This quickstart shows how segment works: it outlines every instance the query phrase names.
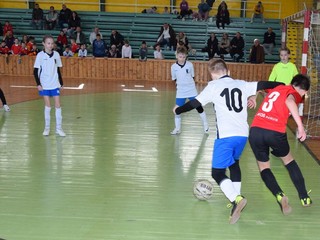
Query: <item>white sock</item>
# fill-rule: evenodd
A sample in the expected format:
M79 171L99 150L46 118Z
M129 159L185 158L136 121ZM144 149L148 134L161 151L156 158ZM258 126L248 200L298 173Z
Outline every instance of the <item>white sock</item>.
M49 107L45 106L44 112L45 120L45 128L50 128L50 115L51 107Z
M57 108L55 109L56 121L56 129L61 129L62 127L62 117L61 108Z
M220 188L225 195L229 200L230 202L234 202L237 196L239 195L234 187L234 186L231 180L229 179L224 179L220 184Z
M237 191L238 195L241 195L241 182L232 182L235 190Z
M179 115L175 115L175 129L180 131L181 127L181 116Z
M201 118L203 125L205 131L209 128L207 120L206 114L207 113L203 112L199 114Z

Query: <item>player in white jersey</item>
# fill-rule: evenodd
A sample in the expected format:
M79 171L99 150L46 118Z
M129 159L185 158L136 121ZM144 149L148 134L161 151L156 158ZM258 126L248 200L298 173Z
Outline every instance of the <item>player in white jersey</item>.
M175 81L177 90L176 93L176 106L181 106L185 103L187 99L192 100L198 95L194 80L194 71L193 64L186 60L188 50L184 47L179 47L176 54L177 62L171 66L171 70L172 80ZM206 115L202 106L196 107L196 109L200 115L203 124L204 132L208 133L209 129L207 121ZM175 129L170 134L175 135L180 134L181 130L181 115L175 115Z
M50 116L51 106L50 97L54 98L55 105L56 127L56 134L63 136L67 136L62 129L62 119L60 99L60 90L63 86L63 82L61 74L59 68L62 67L62 64L60 56L57 52L53 50L54 45L54 41L52 36L44 36L43 41L44 50L38 53L35 61L34 68L34 75L39 93L40 96L43 96L45 104L44 114L45 118L45 128L43 132L43 136L48 136L50 132Z
M217 128L217 138L214 143L214 147L212 161L212 176L219 186L225 195L233 205L229 222L232 224L236 223L240 217L240 213L245 206L247 201L241 194L241 172L239 164L239 160L248 138L249 128L247 121L247 106L251 107L255 107L255 102L249 98L255 95L258 90L274 87L282 83L260 82L248 82L241 80L233 80L228 74L227 64L221 59L211 59L208 67L213 81L209 82L203 91L193 100L180 107L174 109L174 113L178 115L184 112L189 111L200 106L203 106L210 102L214 104L214 109L216 114ZM226 174L226 168L229 168L230 178Z

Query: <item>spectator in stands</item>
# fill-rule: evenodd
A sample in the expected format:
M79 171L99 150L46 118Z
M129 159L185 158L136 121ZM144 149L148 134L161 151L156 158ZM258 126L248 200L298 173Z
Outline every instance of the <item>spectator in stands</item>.
M128 40L126 40L125 39L124 44L122 47L122 52L121 54L122 58L132 58L132 47L130 45Z
M98 34L97 33L96 38L93 42L92 47L93 56L96 57L106 57L107 48L107 44L102 40L100 34Z
M20 55L21 53L21 45L18 38L15 38L14 43L11 47L11 54L16 55Z
M25 42L21 42L21 51L20 55L23 56L28 54L28 50Z
M154 58L157 59L162 59L160 60L164 59L164 56L162 52L161 47L159 43L157 43L154 47L155 51L154 49Z
M198 6L198 12L193 14L193 19L197 21L199 20L202 21L207 21L208 17L209 17L209 13L211 9L207 2L206 2L203 0L201 0L201 1Z
M250 50L249 58L249 62L252 63L259 64L264 63L265 59L265 55L263 46L260 43L259 39L254 39L254 43Z
M211 10L215 1L216 0L206 0L206 3L209 5L210 9Z
M9 46L7 46L5 41L4 40L1 42L0 49L0 54L6 55L10 54L10 48L7 47Z
M12 33L11 31L7 31L7 32L3 39L6 43L6 45L7 45L10 50L11 48L14 43L15 38Z
M26 45L28 52L29 53L33 47L33 46L35 42L35 38L32 36L30 36L27 44Z
M142 41L139 51L139 61L147 61L148 50L147 45L145 41Z
M46 29L50 30L54 29L57 23L58 19L58 15L57 10L56 12L53 6L50 6L50 10L48 12L46 16Z
M121 56L118 49L117 49L116 45L113 44L113 46L112 44L107 54L108 57L111 58L120 58Z
M98 27L94 27L96 28L93 28L93 32L90 33L89 41L92 46L94 40L96 39L96 35L99 34L100 34L101 39L103 39L103 37Z
M235 36L231 41L230 44L230 54L233 59L234 62L238 62L243 58L244 54L244 48L245 44L240 32L237 32Z
M0 36L1 36L5 35L3 33L3 28L0 20Z
M78 57L82 58L87 57L87 53L86 44L81 44L80 48L78 52Z
M254 9L254 13L252 14L251 23L253 23L254 18L261 18L262 22L262 23L266 23L265 22L263 15L264 11L264 7L261 1L260 1L255 5Z
M189 48L189 41L185 33L183 32L179 32L176 38L176 41L177 43L181 41L182 42L188 51L191 46Z
M65 4L62 4L62 8L59 13L59 17L58 20L60 29L69 28L68 24L69 22L70 17L71 19L72 11L68 8L67 8Z
M158 7L154 6L153 7L146 9L143 10L142 13L153 14L157 14L157 8Z
M219 43L219 46L218 44L220 58L224 59L224 55L227 54L229 54L230 50L230 41L227 33L223 33L223 35Z
M81 19L78 15L76 11L73 11L71 17L69 19L68 23L69 27L67 31L68 35L68 36L72 37L72 36L74 32L77 28L77 27L81 27Z
M220 24L223 29L225 29L225 24L229 25L230 23L230 17L228 8L226 3L224 2L226 1L222 1L218 7L218 9L216 17L216 25L219 30L220 28Z
M215 54L218 54L219 50L218 52L218 39L216 37L215 33L211 33L209 39L207 41L207 48L209 60L213 58L214 58Z
M5 36L8 31L11 31L12 35L13 33L13 27L11 23L7 20L6 19L5 24L3 28L3 36Z
M71 44L70 49L72 51L73 55L76 55L77 54L80 47L80 44L77 44L75 39L73 38L71 38L70 41Z
M63 56L64 56L68 58L69 57L73 57L74 54L71 50L69 46L66 46L65 51L64 49Z
M58 35L56 43L57 45L57 50L62 57L63 53L63 52L68 43L68 40L66 36L64 31L62 30L60 30L60 34Z
M190 9L189 8L188 2L186 0L182 0L180 4L180 13L178 17L180 19L185 20L186 15L187 17L191 17L189 16L192 15L193 11Z
M269 27L267 31L264 34L263 46L266 54L271 55L274 47L275 47L276 43L275 42L276 35L271 27Z
M110 45L113 46L111 45L116 45L116 46L119 51L119 53L122 49L123 44L124 46L124 37L116 30L112 30L110 37Z
M21 41L21 43L23 43L27 44L29 40L29 39L28 35L23 35Z
M77 29L73 32L72 37L73 38L74 38L76 42L79 46L84 43L85 45L86 41L86 37L84 33L82 31L81 27L79 26L75 28Z
M34 8L32 12L32 25L34 29L43 29L43 18L44 18L43 14L43 10L40 8L38 3L35 3Z
M166 23L164 23L163 26L161 26L157 41L160 45L161 46L166 46L168 50L171 49L171 50L175 50L176 44L176 35L174 30L170 24Z
M162 14L170 14L169 8L168 7L164 7L164 10Z
M38 50L37 45L38 44L34 43L31 50L28 52L28 56L36 56L39 52L39 48Z

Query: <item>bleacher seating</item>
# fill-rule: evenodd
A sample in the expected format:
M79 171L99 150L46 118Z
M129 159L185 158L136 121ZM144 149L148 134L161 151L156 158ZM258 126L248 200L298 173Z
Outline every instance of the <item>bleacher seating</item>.
M166 22L172 25L176 33L183 31L188 38L192 48L196 50L196 54L188 57L193 60L208 60L208 55L200 50L205 47L207 39L209 38L211 32L215 32L219 41L224 31L229 34L230 39L234 36L237 31L241 32L245 42L245 54L244 61L247 61L249 51L255 38L263 39L263 35L266 31L268 27L272 27L277 36L276 41L276 46L273 55L266 55L266 63L274 63L279 61L278 49L281 44L281 27L279 19L266 19L266 24L256 22L251 24L249 18L231 18L231 24L224 29L216 29L215 20L211 18L208 22L194 21L187 19L184 21L177 19L176 15L128 13L94 12L84 11L77 11L82 20L82 29L85 34L89 38L90 33L95 26L99 27L104 38L108 43L111 30L115 29L119 31L125 38L129 40L132 47L134 56L137 57L140 45L142 41L146 41L149 47L155 44L161 26ZM14 35L20 39L25 34L34 36L39 44L44 34L50 34L56 37L59 33L59 29L53 30L33 30L30 24L31 20L31 15L32 9L26 9L0 8L0 20L2 24L7 19L14 25ZM164 51L165 59L174 59L175 56L173 51ZM149 48L148 56L153 59L153 50ZM230 58L225 59L230 61Z

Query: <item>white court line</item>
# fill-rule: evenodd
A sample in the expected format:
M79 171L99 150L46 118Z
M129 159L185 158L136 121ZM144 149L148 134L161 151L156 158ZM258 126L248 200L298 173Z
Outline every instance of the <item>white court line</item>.
M77 87L63 87L63 89L72 90L80 90L84 88L84 83L81 84ZM16 85L12 85L9 87L20 88L38 88L35 86L30 86Z
M123 91L132 92L158 92L158 90L154 87L153 86L151 90L136 89L130 89L124 88Z

